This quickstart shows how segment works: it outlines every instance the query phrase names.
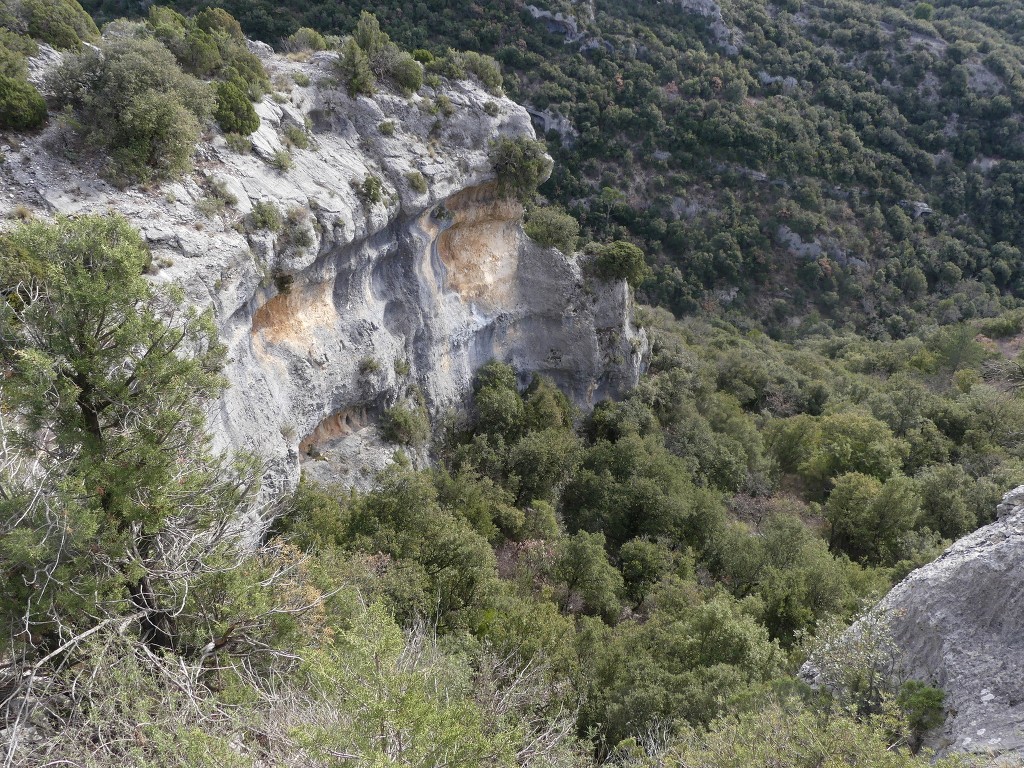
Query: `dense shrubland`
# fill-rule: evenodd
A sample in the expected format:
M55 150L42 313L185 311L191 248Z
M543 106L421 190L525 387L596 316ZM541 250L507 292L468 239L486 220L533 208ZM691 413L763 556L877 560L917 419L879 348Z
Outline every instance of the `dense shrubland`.
M499 138L490 149L499 192L527 203L529 236L580 255L591 280L625 281L663 307L642 312L655 346L649 372L628 398L581 414L551 382L492 363L477 372L470 409L434 426L416 390L379 417L384 438L434 456L434 468L415 471L403 455L364 493L308 483L270 509L257 504L258 462L211 452L202 410L219 395L221 355L211 321L143 280L149 257L139 237L119 218L86 217L12 226L0 236L0 557L4 747L14 762L101 765L307 765L744 766L782 759L785 765L925 766L913 749L942 716L941 691L874 666L886 642L848 659L829 641L860 609L955 538L990 520L1002 491L1024 479L1024 377L1012 343L1024 329L1019 280L1016 23L986 47L990 9L889 9L850 3L775 10L738 0L725 11L745 32L745 52L733 59L703 46L704 25L665 4L598 8L597 25L612 44L581 55L504 5L378 8L385 25L344 5L226 4L249 30L270 32L295 54L340 44L339 77L354 96L387 86L409 95L433 77L474 77L495 93L504 81L492 59L449 51L449 42L495 52L506 66L505 89L570 114L582 133L573 148L548 136L554 172L540 142ZM0 4L0 99L9 128L32 128L45 120L23 65L38 38L71 49L50 85L85 147L103 152L114 180L157 180L184 173L205 119L242 135L254 127L251 104L269 85L233 17L217 9L187 17L154 7L144 22L118 22L96 49L76 50L96 33L67 2L41 27L33 2ZM773 240L781 223L802 237L835 236L845 256L785 257ZM839 686L835 695L807 690L794 671L816 649ZM251 212L244 226L303 236L302 210ZM970 86L979 62L1002 78L998 93L980 97ZM898 47L937 31L953 40L940 56L931 45ZM962 130L945 131L936 110L956 107ZM367 203L380 202L380 181L371 175L359 187ZM352 36L339 41L297 29L299 22ZM998 150L1006 160L984 172L972 160ZM671 214L677 196L701 208L693 216ZM937 213L915 219L907 202L921 198ZM728 286L739 288L734 310L716 312ZM754 74L797 76L797 91ZM569 211L535 205L538 188ZM241 519L258 542L235 536Z
M181 71L170 51L155 39L127 37L106 42L98 49L91 48L64 62L52 75L51 82L57 104L72 111L75 129L86 145L100 151L109 158L108 174L122 183L178 177L191 168L191 160L203 121L210 117L214 102L213 95L205 83Z
M74 0L53 3L18 2L3 6L0 26L0 128L23 130L40 127L47 119L46 101L27 79L26 57L37 53L37 41L68 49L60 66L49 74L47 85L54 106L81 149L100 154L105 160L105 174L119 184L176 178L187 171L200 133L212 116L226 132L249 134L260 124L251 102L267 91L270 83L259 59L248 50L239 23L222 10L208 9L189 19L167 8L151 7L146 23L119 21L111 26L101 41L94 24Z
M1021 217L1024 87L1020 10L1010 1L941 3L930 13L919 12L920 3L721 1L725 22L742 33L738 55L730 56L714 42L706 20L671 3L596 3L594 20L580 19L586 38L572 45L510 0L482 4L461 0L443 5L378 2L373 10L387 34L436 72L451 47L493 55L505 69L504 86L513 98L568 116L579 134L572 140L546 136L557 167L542 192L581 220L583 241L630 240L644 249L653 272L640 291L645 299L682 315L714 309L753 322L777 337L791 338L802 330L793 317L852 325L872 338L902 338L927 328L933 318L944 324L997 314L1023 296L1020 252L1024 247L1024 221ZM335 35L353 32L363 7L358 1L271 3L267 0L230 0L223 4L251 35L273 42L284 41L302 25ZM825 247L801 256L789 252L779 226ZM136 9L127 0L90 0L87 7L108 18ZM550 10L582 15L572 3L549 2ZM176 7L195 11L204 3L177 0ZM914 202L930 204L932 215L918 216Z
M631 397L582 414L544 377L520 391L515 370L492 362L477 373L470 412L448 418L434 441L435 468L416 471L400 456L365 494L307 483L275 510L255 507L258 466L243 457L217 457L204 436L203 406L219 392L221 353L210 322L143 280L148 256L137 234L116 217L21 223L0 238L0 350L3 359L0 569L8 586L0 603L8 669L29 671L5 715L33 728L6 748L28 763L44 752L87 764L253 765L255 761L328 765L342 753L358 764L436 765L440 754L459 765L645 765L677 760L739 765L767 749L783 749L797 766L857 752L860 766L918 765L907 749L941 718L941 693L894 676L871 675L872 655L833 663L843 680L875 679L869 690L850 683L840 700L806 690L792 675L820 632L826 638L909 568L934 556L946 540L989 519L1000 491L1019 473L1023 416L1011 370L965 326L896 346L825 333L794 347L707 320L680 322L652 310L645 319L656 341L651 371ZM415 393L383 417L395 441L417 444L425 438L426 413ZM243 519L251 532L259 519L277 521L256 546L235 537L232 524Z
M37 41L51 45L58 49L79 50L83 40L92 42L98 38L98 31L94 22L75 0L55 0L51 3L40 0L3 0L0 4L0 128L21 131L39 128L45 123L47 116L46 102L35 86L28 81L27 57L34 56L38 50Z

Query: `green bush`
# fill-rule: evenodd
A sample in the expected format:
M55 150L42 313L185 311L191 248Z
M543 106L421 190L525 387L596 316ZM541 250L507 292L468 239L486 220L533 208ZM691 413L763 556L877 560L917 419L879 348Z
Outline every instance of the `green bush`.
M245 37L240 23L225 10L221 8L207 8L195 16L195 23L201 29L209 33L221 32L233 40L244 45Z
M383 437L390 442L414 447L424 444L429 437L430 432L429 418L425 408L418 403L413 407L400 404L386 410L382 416L381 427Z
M309 211L303 207L296 206L288 210L283 221L279 243L279 250L304 249L311 247L316 241L309 220Z
M621 610L620 597L626 592L622 575L609 563L605 548L604 534L581 531L570 537L566 537L557 543L553 574L563 588L559 601L563 610L600 616L610 623L617 619Z
M87 145L107 153L110 159L109 175L117 182L141 181L178 177L190 168L192 155L199 136L201 123L211 115L214 99L212 88L182 71L170 51L155 39L126 39L108 41L97 50L89 49L66 59L49 79L57 104L73 111L78 132Z
M590 246L594 255L594 272L600 279L609 281L620 280L626 280L629 285L635 289L652 274L647 265L643 251L639 247L624 241L617 241L609 244Z
M284 128L285 140L289 146L299 149L308 149L309 145L309 138L307 133L304 129L294 125L289 125Z
M384 201L384 189L383 182L376 176L371 174L367 176L361 184L357 186L357 191L360 197L369 205L374 205Z
M524 138L501 137L490 144L489 158L496 175L499 194L517 199L523 202L529 201L536 193L537 187L550 175L552 168L552 160L547 156L545 145L540 141Z
M0 76L22 81L26 79L28 71L25 57L16 51L12 51L3 46L2 40L0 42ZM5 32L5 30L0 29L0 33Z
M490 92L496 94L501 92L503 81L500 65L495 59L490 56L472 51L464 51L459 54L460 62L465 71L475 77Z
M282 48L288 52L321 51L326 50L328 46L326 40L322 34L315 30L308 27L302 27L285 39Z
M386 73L404 95L411 95L419 91L423 84L423 67L409 53L401 52L390 62Z
M80 48L82 40L95 41L99 38L99 31L92 19L76 0L22 0L20 10L30 36L47 43L56 48L76 50Z
M566 254L571 255L576 249L580 228L577 220L557 207L532 209L527 216L524 226L524 230L529 237L542 245L556 248Z
M428 71L451 79L460 80L472 75L491 93L500 94L503 81L500 66L496 60L489 56L470 51L457 51L450 49L443 58L433 58L427 63Z
M926 2L920 2L915 6L913 14L915 19L926 20L931 20L934 13L934 6Z
M361 12L352 36L353 40L359 47L371 60L383 52L391 42L390 38L381 28L375 15L365 10Z
M273 232L277 232L281 231L284 221L283 217L279 209L272 203L263 201L259 201L254 205L252 210L248 217L248 225L253 231L264 230Z
M984 335L990 338L999 339L1008 338L1020 334L1024 329L1024 310L1017 309L1006 312L996 317L982 320L978 326L978 330Z
M420 171L416 170L407 173L406 177L412 190L420 194L425 194L428 190L428 184L426 179Z
M436 103L436 111L446 117L450 117L455 114L455 109L454 105L448 96L443 94L437 96Z
M149 13L148 23L155 36L170 49L183 69L190 73L205 77L213 77L225 81L231 81L252 100L260 99L269 87L269 79L258 57L248 50L243 33L237 21L223 9L207 9L193 18L188 18L168 8L152 6Z
M259 128L260 120L252 104L246 94L233 83L229 82L221 82L216 84L216 107L214 111L214 117L222 130L226 133L232 133L247 136L251 134Z
M26 57L35 55L38 50L37 44L29 37L17 34L0 26L0 75L18 79L26 79L28 72Z
M291 154L286 150L280 150L275 152L270 161L270 165L281 173L284 173L291 169L294 163Z
M39 127L45 122L47 114L45 102L36 88L26 81L0 75L0 128L18 130L29 130Z
M355 98L361 95L372 96L376 89L376 80L372 71L369 58L352 37L345 42L338 60L338 69L339 75L350 96Z
M0 8L0 48L29 57L37 55L39 48L35 40L20 31L16 31L5 27L4 25L2 8Z
M927 732L942 725L945 719L944 703L945 695L943 691L916 680L910 680L902 685L897 695L896 702L904 714L912 739L916 746Z
M211 76L223 66L223 58L216 40L212 35L198 28L195 23L170 8L152 6L149 12L147 21L154 34L175 56L181 66L188 72L202 76Z
M423 82L423 69L420 63L410 54L399 49L381 28L374 14L363 11L352 36L344 42L338 64L339 74L351 97L362 95L372 96L375 91L378 79L389 79L404 95L410 95L421 89Z
M176 99L170 99L166 94L153 90L139 95L131 102L119 121L118 130L107 138L106 147L110 154L110 174L116 181L127 182L132 180L167 179L180 177L192 168L191 158L199 137L200 125L194 114Z
M361 359L358 366L360 374L374 374L380 372L382 368L380 362L374 357L368 356Z

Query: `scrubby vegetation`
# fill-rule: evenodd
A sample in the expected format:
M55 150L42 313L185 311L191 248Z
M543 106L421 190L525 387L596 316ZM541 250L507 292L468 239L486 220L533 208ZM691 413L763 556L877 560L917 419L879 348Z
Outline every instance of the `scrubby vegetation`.
M542 245L554 247L566 254L571 255L576 249L580 229L577 221L559 208L536 208L528 212L524 225L524 230L528 236Z
M120 184L175 178L187 171L202 128L212 115L226 132L247 136L260 125L250 100L260 98L270 84L260 61L248 51L240 25L224 10L208 9L189 19L168 8L152 6L145 23L118 21L101 42L95 24L74 0L44 2L23 0L0 5L0 128L23 130L40 127L46 120L46 105L40 93L28 81L25 57L37 53L37 41L69 50L61 65L49 75L48 89L53 93L53 105L64 111L62 117L80 141L80 147L103 155L108 177ZM199 78L217 80L213 90Z
M644 249L654 273L639 291L646 300L684 314L711 310L753 323L777 337L793 338L802 331L794 317L851 324L872 338L901 338L926 330L934 318L943 323L994 315L1022 297L1019 253L1024 247L1020 192L1022 26L1016 5L1006 0L983 3L761 3L754 0L721 0L725 37L705 18L675 3L597 4L592 19L571 3L554 0L543 8L576 17L580 39L567 46L565 28L534 17L511 0L415 5L389 0L372 8L384 31L425 65L429 76L464 71L495 87L498 72L471 56L449 55L452 48L494 57L505 71L504 87L514 99L568 118L572 131L549 131L545 141L558 164L541 192L581 221L583 241L629 240ZM352 34L364 6L354 1L272 3L268 0L228 0L224 5L251 35L274 43L304 27L338 35ZM345 56L355 69L353 93L372 92L375 74L363 58ZM89 0L87 7L109 18L126 10L120 0ZM180 9L197 10L203 5L195 0L175 0ZM785 308L774 300L785 292Z
M363 10L351 37L345 41L339 61L339 73L351 96L372 95L376 91L378 80L385 79L404 94L410 95L421 89L423 82L423 67L409 53L402 50L392 42L387 34L382 31L376 17L371 13Z
M426 194L429 188L428 182L424 176L420 171L410 171L406 176L408 182L412 190L419 194Z
M210 117L214 97L205 83L181 71L173 55L156 40L143 38L123 38L103 43L98 49L90 48L65 60L52 76L50 83L57 104L73 111L76 130L86 145L101 151L109 158L108 170L112 178L121 182L178 177L191 167L191 157L199 137L201 121ZM81 87L82 82L91 84L86 90Z
M99 33L93 20L76 0L5 0L0 6L0 24L14 32L23 34L59 49L76 50L80 48L83 41L94 42L98 39Z
M156 37L172 51L182 68L188 73L205 78L216 78L231 84L252 100L258 100L269 88L269 81L262 65L257 57L248 50L241 28L236 20L222 9L207 8L189 19L165 7L151 6L147 20L148 27Z
M4 364L1 568L9 587L0 600L0 619L11 640L4 660L34 671L18 689L27 705L12 716L33 727L34 738L7 746L16 761L32 763L39 754L103 766L144 760L204 765L286 763L296 754L325 767L341 752L366 765L387 760L434 766L439 748L470 765L657 765L685 759L699 765L743 765L763 754L786 755L790 766L855 757L864 767L926 765L909 750L941 719L942 694L921 681L902 685L881 625L870 634L878 653L843 656L834 635L856 611L914 565L933 557L946 538L989 519L1003 486L1021 471L1022 410L1000 356L957 326L896 346L830 334L793 346L714 322L647 313L656 351L649 374L632 396L581 415L551 381L536 376L524 391L510 366L491 362L477 371L470 412L437 432L435 468L416 471L399 455L371 492L358 493L305 483L286 501L270 534L254 549L240 546L229 524L256 504L256 466L210 453L202 409L219 392L222 355L212 323L142 279L148 256L137 233L117 217L22 223L0 238L0 354ZM417 446L429 436L425 411L417 395L385 414L384 431L395 442ZM811 693L793 678L796 665L816 646L839 697ZM381 367L369 357L359 367L368 375ZM57 696L61 710L33 706Z
M233 82L219 82L216 88L216 105L213 115L221 129L226 133L230 133L247 136L259 128L260 120L247 96Z
M322 34L315 30L307 27L304 27L297 30L286 38L282 46L285 51L296 53L303 52L313 52L326 50L328 46L327 41Z
M27 57L35 55L38 51L38 45L29 32L30 27L35 35L46 42L52 41L56 46L58 41L45 39L39 23L43 9L40 5L27 3L22 5L0 4L0 128L22 131L36 129L45 123L47 116L46 103L36 87L28 81ZM77 3L70 4L58 3L52 8L54 33L59 36L65 33L59 28L69 18L74 19L77 12L84 19L82 33L92 38L96 33L95 25ZM66 47L77 47L81 40L74 36L74 44ZM69 30L74 33L73 25Z
M382 436L390 442L406 446L419 447L426 443L430 435L430 428L429 417L420 397L416 397L411 405L402 403L388 409L384 412L381 425Z
M280 232L284 225L284 218L276 205L270 202L262 201L258 201L253 206L253 208L247 219L247 223L250 228L255 231L264 230L272 232Z
M550 174L552 167L551 159L547 156L543 144L534 140L523 138L512 138L504 136L492 141L489 156L497 178L498 192L503 195L515 198L523 202L531 201L536 193L538 187Z
M37 89L25 80L0 75L0 129L29 130L40 127L45 121L47 116L46 104Z
M0 128L38 128L47 115L24 65L39 39L70 51L49 83L63 120L120 184L185 174L203 123L214 117L237 147L258 124L251 102L270 86L242 28L298 54L339 45L338 76L353 97L391 89L408 96L444 77L471 78L571 120L539 141L499 137L489 149L499 193L526 204L528 235L578 257L593 281L626 281L643 299L654 358L638 389L581 414L552 382L493 361L476 372L470 407L433 425L416 390L380 415L383 438L436 461L417 471L401 453L366 492L305 483L269 511L260 505L256 461L212 453L204 410L220 394L222 357L212 321L144 280L150 255L125 221L106 217L10 222L0 236L0 598L2 713L33 737L4 744L12 764L248 766L302 760L311 765L620 766L926 766L920 739L943 719L942 692L892 666L883 626L870 653L845 658L835 635L897 580L991 518L1002 492L1024 480L1021 268L1022 26L1008 4L722 3L725 22L743 33L716 42L708 22L673 4L597 4L576 45L511 3L377 4L381 20L349 3L235 1L188 16L154 6L144 21L119 23L102 42L72 1L0 3ZM276 234L279 251L309 249L318 236L304 207L283 212L264 202L242 224ZM835 689L812 693L794 674L815 653ZM353 187L367 206L386 202L386 183L372 173ZM227 191L211 184L199 208L212 217L229 207ZM381 362L367 355L357 365L365 379L386 380ZM455 112L442 93L421 104L441 119ZM240 519L258 534L242 543L233 528ZM294 161L284 150L270 161L283 174ZM295 126L288 142L301 149L308 135ZM427 192L424 176L411 172L410 189ZM293 277L271 273L282 294Z
M593 256L593 268L596 275L605 280L626 280L632 288L637 288L652 274L646 263L643 251L633 244L625 241L616 241L605 244L591 244L589 249Z

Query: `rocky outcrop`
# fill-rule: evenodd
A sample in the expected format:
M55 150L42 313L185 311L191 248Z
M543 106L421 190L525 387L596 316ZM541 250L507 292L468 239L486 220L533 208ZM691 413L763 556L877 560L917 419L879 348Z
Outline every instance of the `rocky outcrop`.
M253 451L269 460L268 489L293 487L302 469L359 485L390 460L396 447L382 442L376 426L384 409L420 397L434 419L464 403L475 368L493 357L515 365L525 384L534 371L550 376L581 405L622 393L636 383L647 349L646 336L631 325L631 300L625 284L602 284L587 279L576 259L530 241L522 232L520 206L497 196L486 150L497 135L534 136L525 109L467 82L447 83L408 99L391 93L353 99L331 83L335 56L326 52L299 63L257 47L280 92L257 106L262 121L249 153L234 151L218 133L209 135L196 152L196 172L183 181L157 188L118 190L63 154L59 127L5 149L0 171L0 214L24 205L37 214L117 211L136 224L151 247L155 283L180 282L192 303L214 309L229 354L226 373L231 385L211 419L221 445ZM278 233L253 226L251 212L276 208L286 220Z
M570 148L574 146L580 134L573 124L571 120L560 113L549 108L544 110L538 110L528 105L524 105L540 135L545 136L552 130L559 134L563 146Z
M947 720L938 733L931 735L927 744L943 753L962 752L1001 758L997 764L1020 765L1024 760L1024 485L1008 493L999 507L997 521L956 542L940 558L910 574L873 609L872 615L885 617L901 655L904 674L944 690Z
M713 42L729 56L735 56L739 53L742 35L739 31L728 26L724 19L721 7L715 0L674 0L682 10L691 14L702 17L708 21Z
M540 20L551 33L564 36L566 44L577 42L585 38L585 33L580 27L578 20L574 16L558 12L554 13L541 9L534 5L528 4L526 9L534 19Z

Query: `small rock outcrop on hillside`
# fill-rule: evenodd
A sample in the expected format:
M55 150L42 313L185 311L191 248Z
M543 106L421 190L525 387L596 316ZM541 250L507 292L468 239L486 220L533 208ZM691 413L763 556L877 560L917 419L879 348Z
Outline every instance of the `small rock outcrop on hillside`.
M956 542L937 560L911 573L873 609L873 614L886 616L894 639L902 655L902 666L909 677L934 685L945 691L946 720L944 726L925 743L943 753L960 752L1001 757L999 764L1020 765L1024 760L1024 485L1008 493L999 507L997 521Z
M267 98L256 107L262 121L249 154L236 152L217 134L198 146L195 172L183 181L158 188L117 190L84 165L63 156L58 125L5 150L0 169L0 215L26 206L35 215L116 211L135 223L151 247L155 282L180 282L193 303L214 308L229 355L226 373L231 385L212 420L221 444L254 452L270 460L269 487L293 487L302 466L339 480L362 485L392 457L395 446L383 443L376 425L385 408L421 399L435 418L464 402L476 367L493 358L512 363L526 378L535 371L550 376L583 406L624 392L636 383L647 349L646 337L631 324L631 300L626 285L591 282L574 258L528 240L521 227L521 207L497 196L487 144L498 135L534 137L529 116L524 108L468 82L448 83L410 98L388 93L354 99L332 84L335 54L321 53L304 62L286 59L258 44L253 46L286 99ZM284 222L279 231L258 225L273 206Z

